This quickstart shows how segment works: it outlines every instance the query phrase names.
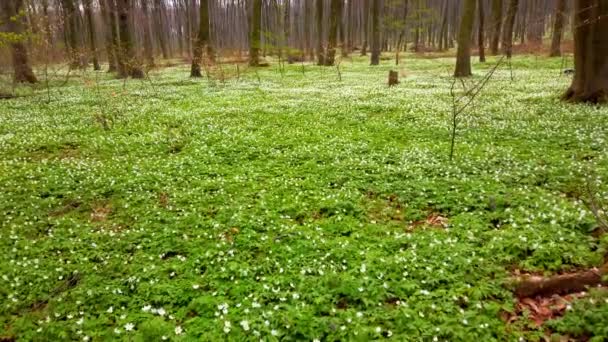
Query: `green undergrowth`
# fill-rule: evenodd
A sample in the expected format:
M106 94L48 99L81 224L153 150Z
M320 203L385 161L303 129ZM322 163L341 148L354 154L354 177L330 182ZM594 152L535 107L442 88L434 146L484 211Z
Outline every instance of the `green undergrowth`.
M417 59L407 55L398 68L389 61L371 68L365 59L341 60L339 76L337 69L298 64L254 70L227 64L212 70L212 78L189 79L187 65L151 71L149 80L115 80L105 73L77 72L66 81L58 75L48 92L42 85L0 105L0 337L39 341L104 340L321 340L478 341L537 340L549 328L554 335L606 336L604 299L578 303L565 317L539 329L506 324L501 317L514 310L515 299L504 283L514 270L551 274L601 265L608 245L595 238L596 220L582 200L608 198L607 108L560 103L559 97L571 80L560 73L561 59L517 56L512 63L514 80L508 65L503 63L478 98L460 118L454 162L448 161L452 100L450 92L453 58ZM487 65L474 64L475 77L464 85L479 81L492 65L494 58ZM386 84L389 69L399 70L402 83L389 89ZM433 215L445 218L445 226L426 222Z

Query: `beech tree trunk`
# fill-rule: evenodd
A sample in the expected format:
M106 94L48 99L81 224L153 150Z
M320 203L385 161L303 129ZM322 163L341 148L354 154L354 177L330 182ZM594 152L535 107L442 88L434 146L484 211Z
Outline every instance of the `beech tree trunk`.
M63 16L65 32L64 32L66 40L65 42L68 54L69 54L70 66L74 68L81 67L80 57L78 52L77 35L78 30L77 23L76 9L73 0L62 0L63 12Z
M262 0L253 0L253 12L250 17L250 34L249 41L250 39L249 64L251 66L259 66L260 62L261 36L261 27L262 5Z
M110 31L112 38L113 49L116 62L117 69L118 75L127 75L126 64L125 57L121 50L121 45L118 26L118 10L116 0L106 0L109 8Z
M141 24L143 27L143 36L144 54L148 67L155 67L154 53L152 43L152 38L151 34L149 18L150 14L148 7L148 0L141 0L141 7L143 16Z
M325 56L323 40L323 18L324 0L316 0L316 17L317 39L317 65L325 65Z
M117 65L115 43L114 38L112 32L116 30L112 25L114 22L110 16L114 16L114 12L112 12L107 0L100 1L100 6L102 17L104 22L105 30L105 38L106 52L109 66L108 68L108 72L115 72L117 69Z
M608 0L575 0L574 5L574 32L575 50L574 54L575 66L575 73L572 84L563 97L566 100L575 102L608 103Z
M464 0L463 6L462 17L459 30L457 53L456 67L454 75L456 77L467 77L472 76L470 54L471 56L471 40L476 9L476 4L477 0Z
M361 56L366 56L367 54L368 40L368 35L369 29L368 31L369 9L369 2L374 0L363 0L363 15L362 22L363 40L361 50Z
M447 37L448 31L447 33L448 27L448 10L449 6L448 1L450 0L444 0L444 3L442 7L442 20L440 28L439 37L439 49L440 51L444 51L448 49Z
M208 0L201 0L200 5L200 13L199 30L194 50L194 54L192 62L191 71L191 77L202 77L201 70L201 64L205 47L207 51L207 57L211 58L212 50L210 44L210 34L209 11L209 7Z
M327 52L324 63L327 66L333 66L335 61L336 50L338 34L339 25L339 21L341 21L342 11L342 0L331 0L330 22L328 42Z
M371 65L379 65L380 57L380 20L379 16L380 8L380 0L372 0L372 8L371 12L372 20L372 29L371 27L372 32L371 53Z
M2 20L5 24L6 30L17 35L17 39L11 42L12 58L13 72L14 70L13 78L16 83L37 83L37 79L31 68L26 48L22 41L23 25L24 16L19 14L23 9L23 0L11 0L13 1L0 0L0 7L2 14ZM16 20L11 20L12 17Z
M478 36L479 62L486 62L485 51L485 35L484 37L485 23L484 2L484 0L478 0L479 14L479 19Z
M502 25L503 0L492 0L492 35L490 47L490 51L492 55L497 55L499 52L499 44Z
M135 54L133 43L133 36L130 21L131 0L118 0L118 20L120 44L119 51L121 63L123 64L119 71L119 76L123 78L130 76L133 78L145 78L139 61Z
M510 0L508 6L506 19L505 24L503 31L503 38L502 45L504 54L510 59L512 57L513 35L514 25L519 3L519 0Z
M314 45L312 41L313 21L313 8L312 1L305 1L304 4L305 15L304 22L304 32L306 49L306 53L310 59L314 61Z
M164 7L162 1L163 0L155 0L154 5L154 9L155 25L154 25L159 46L160 46L163 59L167 59L170 58L169 50L167 46L166 38L166 33L163 16Z
M87 23L90 43L91 54L93 58L93 62L94 70L97 71L102 70L99 64L98 53L96 45L96 33L91 6L91 0L83 0L84 5L85 15Z
M556 8L554 15L555 16L553 29L551 49L550 56L555 57L561 56L561 42L566 14L566 0L557 0Z

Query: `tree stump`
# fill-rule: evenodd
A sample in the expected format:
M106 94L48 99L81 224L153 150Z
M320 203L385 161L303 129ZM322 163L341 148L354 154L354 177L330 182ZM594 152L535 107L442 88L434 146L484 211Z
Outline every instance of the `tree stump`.
M388 83L389 87L399 84L399 76L397 71L391 70L390 69L389 74Z

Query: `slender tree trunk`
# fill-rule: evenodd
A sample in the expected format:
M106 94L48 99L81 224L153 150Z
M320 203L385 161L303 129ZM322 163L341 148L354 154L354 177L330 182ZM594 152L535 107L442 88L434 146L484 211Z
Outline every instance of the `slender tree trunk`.
M15 40L11 42L12 57L13 71L14 71L13 78L16 83L37 83L37 79L32 70L29 61L27 50L23 42L24 38L22 35L23 34L24 16L20 14L23 9L23 0L14 0L10 1L2 0L0 3L0 7L3 21L7 31L16 35Z
M527 35L528 43L538 46L542 45L542 41L544 30L544 21L543 4L539 1L533 1L528 3L528 19L527 23L523 23L527 30Z
M121 71L120 77L125 77L130 76L133 78L144 78L144 74L141 67L141 64L135 54L133 40L133 35L130 23L130 12L132 4L130 0L118 0L118 20L120 43L119 54L120 52L122 62L125 64Z
M372 19L372 26L371 31L372 29L371 61L370 65L379 65L380 59L380 20L379 16L380 8L380 0L372 0L372 9L371 13Z
M158 42L159 46L160 46L163 59L167 59L170 58L169 50L167 46L166 37L165 21L163 16L164 8L162 0L155 0L154 5L154 14L156 23L155 27L156 35Z
M192 34L192 17L191 13L192 9L191 7L190 0L183 0L184 7L185 11L185 22L186 28L185 26L186 38L186 45L188 57L191 58L192 56L192 41L193 43Z
M555 15L554 21L551 50L550 57L556 57L561 56L561 40L562 38L565 19L566 5L566 0L557 0L557 2L554 17Z
M285 49L287 58L289 63L292 63L292 59L290 49L291 22L291 5L290 0L285 0L284 6L283 19L283 48Z
M209 59L212 52L210 44L210 33L209 10L209 5L208 0L201 0L200 7L200 15L199 30L194 50L194 55L192 60L191 73L191 77L202 77L201 68L201 64L205 47L206 47L208 57Z
M324 1L322 0L316 0L316 16L317 38L317 65L325 65L324 38L323 31Z
M44 17L44 23L45 37L47 41L47 46L52 46L53 40L53 33L51 29L51 21L49 17L49 10L48 12L49 5L48 0L42 0L42 9Z
M350 21L351 13L353 6L352 1L346 1L347 8L344 8L344 3L342 3L342 6L345 19L340 18L340 36L341 54L344 59L349 56L351 46L350 42L350 38L352 30Z
M471 55L471 41L477 0L464 0L462 13L462 17L459 30L457 58L454 76L457 77L467 77L472 75L470 55Z
M369 8L370 10L369 2L374 0L363 0L363 18L362 23L363 37L363 41L361 51L361 56L367 56L368 40L369 32L368 28L369 14Z
M448 22L448 1L450 0L444 0L444 3L442 7L442 19L439 36L440 34L439 41L439 49L440 51L444 51L448 49L446 36L447 38Z
M114 50L117 67L118 75L128 75L127 65L127 61L125 60L125 56L121 49L120 34L118 24L118 8L116 2L118 0L106 0L109 4L111 27L111 32L113 43L113 50Z
M478 0L479 14L478 40L479 56L479 62L486 62L485 51L485 37L484 33L485 27L485 21L484 0Z
M330 21L328 43L327 53L324 63L327 66L333 66L335 61L336 50L338 34L339 25L339 21L342 15L341 10L342 4L340 3L344 0L331 0Z
M251 18L249 27L250 31L249 44L250 44L249 59L249 66L259 66L260 62L261 36L261 27L262 5L262 0L253 0L253 12L250 17Z
M102 70L99 64L98 53L96 45L96 33L92 10L91 5L91 0L83 0L84 7L87 24L88 28L90 44L91 53L93 57L93 62L94 70L97 71Z
M77 15L75 6L73 0L62 0L62 2L64 13L64 22L66 42L66 47L69 55L70 63L71 67L76 68L81 67L80 56L79 56L77 40L78 40L77 34L78 30L77 25Z
M403 42L406 36L407 20L409 9L409 0L405 0L403 4L403 11L402 18L401 29L399 33L398 41L396 47L396 65L400 65L400 54L402 49L402 45L405 45L407 48L407 42Z
M313 8L312 1L304 1L305 15L304 31L305 37L305 43L307 52L310 60L314 60L314 49L312 40L313 20Z
M518 10L519 0L510 0L508 6L506 19L505 24L503 31L503 38L502 45L504 54L510 59L512 57L513 37L513 33L516 15Z
M146 62L148 67L154 67L155 65L154 53L153 49L149 18L150 14L148 7L148 0L141 0L141 6L143 17L141 23L143 27L143 36L144 54Z
M104 22L105 30L105 40L106 52L109 66L108 68L108 72L114 72L117 70L115 45L114 42L112 32L116 27L112 28L113 21L111 20L110 15L115 15L110 9L108 4L108 0L101 0L100 3L101 14Z
M575 51L574 55L575 63L575 73L572 84L563 97L566 100L575 102L608 103L608 19L608 0L575 0L574 5L574 31Z
M492 36L490 48L492 55L497 55L499 51L499 45L502 23L503 0L492 0Z

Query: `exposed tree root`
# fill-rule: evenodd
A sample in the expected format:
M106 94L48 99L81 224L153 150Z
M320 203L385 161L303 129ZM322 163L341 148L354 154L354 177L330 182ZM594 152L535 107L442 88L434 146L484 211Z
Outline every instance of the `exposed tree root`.
M600 285L608 285L608 263L605 263L602 267L586 271L569 274L559 275L549 277L531 276L523 276L515 279L515 294L521 298L527 298L539 296L563 295L577 292L586 291L588 288Z
M603 104L608 103L608 93L603 89L598 90L591 93L583 93L577 91L571 87L562 96L562 100L569 102L576 103L582 103Z

